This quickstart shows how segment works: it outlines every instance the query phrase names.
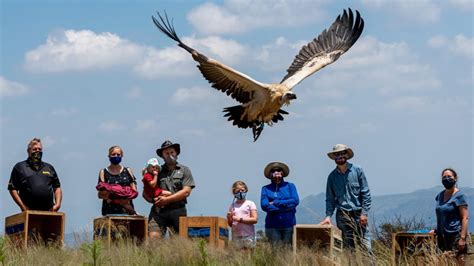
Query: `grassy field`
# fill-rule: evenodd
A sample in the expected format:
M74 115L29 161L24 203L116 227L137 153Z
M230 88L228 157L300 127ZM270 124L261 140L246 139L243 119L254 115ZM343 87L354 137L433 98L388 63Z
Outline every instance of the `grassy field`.
M3 236L0 240L0 261L2 265L146 265L275 265L330 265L334 263L326 257L324 251L316 252L307 248L301 249L295 255L290 248L272 248L268 243L261 241L253 251L236 251L231 245L224 249L218 249L208 245L204 240L190 240L177 237L172 239L154 240L142 245L137 245L130 241L120 241L109 247L104 243L100 241L85 242L79 248L60 248L42 245L33 245L25 249L14 248ZM341 265L392 265L391 249L378 242L374 242L374 253L372 257L366 257L362 252L344 253L338 256L337 262ZM407 256L400 258L397 264L404 265L455 265L455 261L448 256L436 253L434 247L428 247L424 250L428 256ZM472 258L467 258L471 260L465 265L474 265Z

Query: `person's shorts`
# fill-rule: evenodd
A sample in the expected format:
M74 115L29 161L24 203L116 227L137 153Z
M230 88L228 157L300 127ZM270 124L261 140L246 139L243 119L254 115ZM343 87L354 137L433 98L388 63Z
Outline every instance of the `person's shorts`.
M248 248L250 249L255 248L256 244L256 237L254 236L233 236L232 239L232 241L236 247L240 249L244 248Z

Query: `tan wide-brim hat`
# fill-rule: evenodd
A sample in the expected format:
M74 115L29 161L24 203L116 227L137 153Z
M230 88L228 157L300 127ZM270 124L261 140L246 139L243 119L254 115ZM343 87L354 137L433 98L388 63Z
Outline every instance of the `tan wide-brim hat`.
M336 144L335 146L334 144L333 150L327 154L329 158L330 158L333 160L336 158L335 153L343 151L347 151L347 160L351 159L354 155L354 154L351 148L344 144Z
M271 179L271 170L275 168L279 168L283 170L283 177L284 177L288 176L289 172L289 167L285 164L281 162L271 162L265 167L264 172L265 177L266 177L269 179Z

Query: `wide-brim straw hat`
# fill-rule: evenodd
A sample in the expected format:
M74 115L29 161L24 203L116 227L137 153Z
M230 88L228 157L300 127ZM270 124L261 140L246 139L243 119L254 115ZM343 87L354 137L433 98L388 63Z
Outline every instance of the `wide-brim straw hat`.
M289 172L289 167L285 164L281 162L271 162L266 166L264 170L264 174L266 178L271 179L271 170L275 168L279 168L283 170L283 177L284 177L288 176Z
M329 158L330 158L333 160L336 158L335 153L343 151L347 151L347 156L346 158L347 160L352 158L354 155L354 154L351 148L344 144L336 144L335 146L334 144L333 150L327 154Z
M172 143L171 141L167 140L166 141L162 143L161 148L159 148L156 150L156 154L160 157L163 158L162 154L164 149L166 149L172 147L176 150L176 154L179 155L180 153L180 145L177 143Z

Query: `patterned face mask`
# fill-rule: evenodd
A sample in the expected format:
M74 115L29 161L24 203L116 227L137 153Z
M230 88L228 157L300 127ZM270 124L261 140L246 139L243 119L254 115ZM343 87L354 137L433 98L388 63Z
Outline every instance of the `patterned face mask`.
M235 193L234 196L237 200L245 200L247 192L237 192L239 193Z

